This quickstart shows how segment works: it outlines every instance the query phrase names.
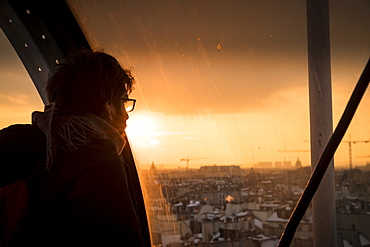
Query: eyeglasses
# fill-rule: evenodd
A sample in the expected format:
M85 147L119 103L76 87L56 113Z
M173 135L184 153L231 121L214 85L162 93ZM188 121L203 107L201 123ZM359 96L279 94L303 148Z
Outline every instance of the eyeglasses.
M122 98L117 98L124 101L124 107L127 113L128 112L132 112L134 110L136 102L136 99Z

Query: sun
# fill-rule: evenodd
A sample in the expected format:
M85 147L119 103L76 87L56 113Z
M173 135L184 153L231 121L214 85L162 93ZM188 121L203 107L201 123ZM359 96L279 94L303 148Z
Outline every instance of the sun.
M155 135L157 131L157 123L154 118L146 115L133 115L128 119L127 124L126 132L128 137L131 139L131 138L135 139L140 138L149 138L155 136Z

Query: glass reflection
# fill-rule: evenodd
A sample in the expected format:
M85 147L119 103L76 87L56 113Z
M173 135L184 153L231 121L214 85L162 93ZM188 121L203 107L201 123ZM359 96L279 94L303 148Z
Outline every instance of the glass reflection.
M127 132L133 147L144 190L151 228L153 245L164 246L194 245L231 246L232 242L254 246L276 245L290 215L310 176L309 129L305 3L288 1L283 2L217 1L192 1L180 2L158 1L154 4L141 1L121 1L113 5L96 1L96 8L82 1L68 1L80 21L93 47L101 47L115 54L123 64L134 67L139 82L133 94L141 103L130 117ZM364 23L369 23L369 6L359 0L349 4L335 2L331 5L334 124L338 120L367 59L366 51L370 38ZM346 185L348 169L348 150L344 141L335 156L337 186L338 204L346 203L343 196L350 190ZM366 141L370 133L366 123L370 120L365 106L369 99L365 97L348 133ZM297 231L292 246L312 246L312 217L309 209ZM366 239L370 239L365 231L348 227L351 220L342 218L338 209L338 228L349 229L346 233L339 232L340 240L354 243L348 232L359 231ZM356 147L356 166L364 166L369 145L358 143ZM351 9L351 14L342 12L347 8ZM361 168L361 174L368 172Z
M140 1L116 1L112 4L105 1L96 1L92 4L82 1L69 1L93 48L102 48L118 57L124 66L133 66L139 81L133 95L140 103L130 117L127 130L143 184L153 243L162 246L194 245L200 243L216 246L230 246L232 241L256 247L276 243L310 175L309 138L305 3L288 1L283 3L274 1L257 2L235 1L231 4L226 1L188 1L180 3L165 1L148 2ZM358 110L349 130L335 156L338 235L342 245L362 246L370 243L370 236L367 229L369 222L369 174L370 129L369 98L367 93ZM332 44L332 67L334 122L336 124L368 57L370 39L368 29L370 5L362 1L351 1L351 3L339 2L331 4ZM1 81L2 93L2 127L17 122L28 122L30 112L43 106L27 76L20 78L14 73L5 73L6 69L17 67L7 61L10 67L2 66ZM309 209L296 234L293 246L310 246L312 239L312 221ZM7 81L27 83L9 85ZM8 46L5 51L13 50Z

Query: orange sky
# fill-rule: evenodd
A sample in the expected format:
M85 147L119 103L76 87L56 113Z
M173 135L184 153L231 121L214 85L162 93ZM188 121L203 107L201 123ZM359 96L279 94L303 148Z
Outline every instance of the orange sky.
M143 1L121 2L112 7L104 1L94 1L93 5L82 1L73 1L72 7L80 17L81 13L85 17L79 19L92 46L102 48L119 58L124 66L133 66L138 82L132 96L138 99L137 107L130 117L127 131L135 153L135 157L140 164L171 164L175 166L186 166L182 158L205 158L191 160L189 164L194 167L204 164L240 164L249 166L261 161L277 161L290 160L294 163L298 156L304 165L309 165L309 153L281 152L277 150L309 150L309 131L305 7L303 2L291 1L266 1L259 3L252 1L235 1L233 5L226 1L187 1L180 5L166 1L156 1L155 6ZM370 3L362 1L354 1L350 3L341 2L331 7L333 106L335 126L342 113L346 103L370 54L370 35L368 31ZM0 127L11 123L29 121L29 113L34 109L40 110L42 104L28 78L18 72L22 67L17 60L1 60L2 69L0 79L1 95L0 106L2 117ZM366 140L370 138L369 95L368 91L345 138L350 134L353 140ZM370 159L358 157L370 155L370 144L357 143L353 147L353 163L364 164ZM348 144L343 143L338 150L336 165L348 165ZM222 49L216 49L219 43Z

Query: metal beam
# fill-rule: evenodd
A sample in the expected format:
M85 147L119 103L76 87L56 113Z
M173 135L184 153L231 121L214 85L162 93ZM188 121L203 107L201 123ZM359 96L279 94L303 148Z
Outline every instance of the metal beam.
M332 109L331 70L330 39L329 16L329 5L328 0L307 0L307 29L308 63L309 90L310 104L310 122L311 144L311 162L313 170L318 162L333 132ZM321 182L312 202L313 224L313 246L336 246L336 219L335 196L335 185L334 162L332 159Z
M82 32L65 2L60 0L46 1L4 0L0 0L0 26L14 48L29 74L45 105L49 103L45 92L47 76L51 68L57 63L69 52L79 47L90 47Z

